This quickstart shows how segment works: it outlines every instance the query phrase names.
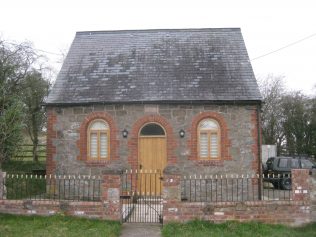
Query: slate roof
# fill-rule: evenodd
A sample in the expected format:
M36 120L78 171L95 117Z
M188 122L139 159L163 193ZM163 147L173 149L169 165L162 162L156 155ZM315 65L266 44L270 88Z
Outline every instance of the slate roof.
M261 97L249 59L240 28L212 28L210 29L189 29L110 31L77 32L54 86L46 101L47 104L75 104L125 102L179 102L212 101L261 101Z

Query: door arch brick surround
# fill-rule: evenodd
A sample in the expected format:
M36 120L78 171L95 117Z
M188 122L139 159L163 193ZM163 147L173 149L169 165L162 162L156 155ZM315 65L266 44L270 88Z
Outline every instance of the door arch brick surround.
M177 158L174 153L175 153L175 149L177 145L177 141L175 139L172 127L168 121L167 120L167 119L159 115L148 115L142 117L135 122L132 128L131 133L129 137L128 144L129 155L128 158L128 162L131 166L132 169L137 169L138 165L138 140L139 130L147 123L154 122L159 124L164 128L166 132L167 146L167 164L174 164L177 162Z

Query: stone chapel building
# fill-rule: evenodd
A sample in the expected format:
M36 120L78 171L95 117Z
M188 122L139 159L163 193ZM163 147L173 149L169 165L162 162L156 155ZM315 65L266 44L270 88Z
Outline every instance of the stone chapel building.
M47 142L47 174L77 174L98 175L105 169L134 169L163 171L168 165L176 166L184 174L250 174L257 173L260 168L260 115L261 97L240 29L236 28L215 28L211 29L134 30L115 31L77 32L54 86L47 99L46 104L48 117Z

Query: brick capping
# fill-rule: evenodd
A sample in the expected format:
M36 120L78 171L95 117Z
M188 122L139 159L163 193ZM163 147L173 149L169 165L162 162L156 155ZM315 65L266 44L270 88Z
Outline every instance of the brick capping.
M191 150L191 154L189 157L190 160L195 160L199 164L201 164L205 166L222 166L223 164L223 160L232 160L232 158L230 154L229 155L229 151L231 144L231 142L228 136L228 132L229 130L227 126L226 122L223 116L216 112L210 111L206 111L208 112L202 112L193 118L191 125L191 126L188 130L190 135L191 135L190 139L188 141L188 148L189 146ZM198 126L201 120L208 118L213 119L217 121L220 127L220 149L221 159L219 160L199 160L198 155L198 136L197 132Z
M177 160L177 158L174 151L177 145L176 139L174 138L173 129L171 125L168 121L167 119L162 116L154 114L150 114L152 115L147 115L140 118L135 122L133 126L130 134L128 140L128 148L129 152L128 161L131 166L132 169L137 169L138 167L138 137L140 129L147 123L154 122L159 124L164 128L166 132L167 146L167 164L175 164Z
M77 142L77 146L79 147L80 153L78 157L76 158L79 160L84 160L88 166L105 166L111 162L113 160L118 160L119 158L117 154L118 153L118 149L119 141L117 138L117 133L118 133L117 129L116 124L112 116L105 112L92 112L87 116L86 116L84 120L83 120L79 129L80 138ZM110 129L110 159L105 161L101 161L89 160L87 158L87 132L89 124L96 119L102 119L106 121L109 125Z

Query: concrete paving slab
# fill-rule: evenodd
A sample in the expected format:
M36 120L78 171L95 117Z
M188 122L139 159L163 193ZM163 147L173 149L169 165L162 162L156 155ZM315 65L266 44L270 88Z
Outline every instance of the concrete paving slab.
M120 237L161 237L161 231L162 225L160 224L137 223L136 223L124 223L122 226L122 231Z

